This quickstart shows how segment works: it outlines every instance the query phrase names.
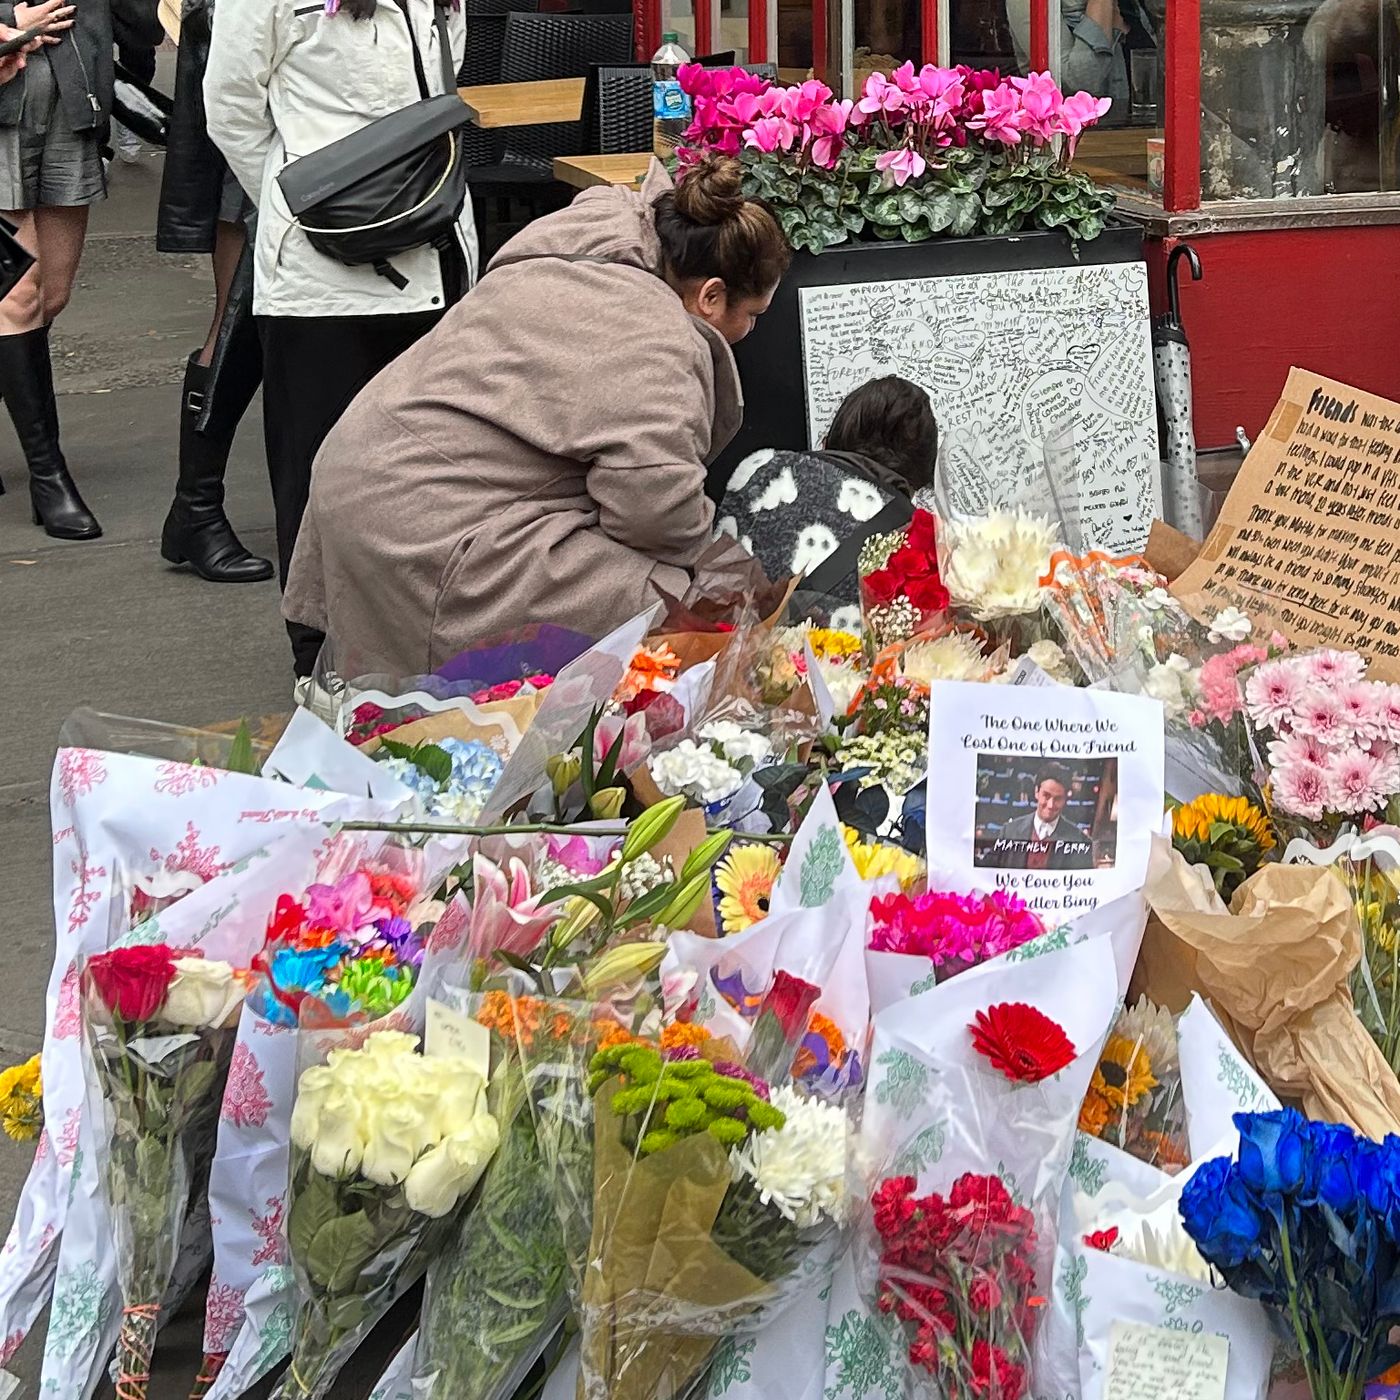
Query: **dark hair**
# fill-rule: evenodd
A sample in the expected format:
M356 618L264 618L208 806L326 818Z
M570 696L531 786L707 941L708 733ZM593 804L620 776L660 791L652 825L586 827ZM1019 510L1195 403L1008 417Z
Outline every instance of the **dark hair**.
M681 280L720 278L729 291L741 296L761 296L774 288L787 270L792 252L775 217L763 203L745 197L742 192L742 167L732 158L709 158L685 171L675 190L665 193L653 202L654 219L667 272Z
M336 13L346 14L353 19L360 20L372 18L377 11L377 0L340 0Z
M1035 785L1037 790L1045 781L1053 781L1062 787L1067 795L1070 791L1072 786L1072 780L1067 772L1063 767L1053 764L1048 764L1040 767L1036 772Z
M914 491L933 482L938 444L938 428L928 395L916 385L898 376L887 376L864 383L846 397L834 415L824 445L830 451L845 451L868 457L902 476Z

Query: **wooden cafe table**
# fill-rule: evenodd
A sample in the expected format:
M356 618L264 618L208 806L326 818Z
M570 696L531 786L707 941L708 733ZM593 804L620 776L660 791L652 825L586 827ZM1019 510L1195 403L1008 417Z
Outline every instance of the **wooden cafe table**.
M580 121L585 80L581 77L527 82L490 84L458 88L458 95L467 107L470 121L485 130L542 124L575 122Z
M555 158L553 165L554 178L559 182L581 189L599 185L639 185L649 167L652 157L652 152L581 155Z

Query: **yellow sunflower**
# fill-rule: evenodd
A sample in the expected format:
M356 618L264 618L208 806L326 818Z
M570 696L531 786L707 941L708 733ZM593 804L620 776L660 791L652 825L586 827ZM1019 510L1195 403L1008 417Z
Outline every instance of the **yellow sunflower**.
M0 1073L0 1125L8 1136L18 1141L27 1141L36 1138L43 1124L42 1093L40 1069L40 1054L22 1064L10 1067Z
M926 865L921 858L896 846L878 842L863 842L859 833L853 827L843 826L843 832L849 854L861 879L872 880L887 875L894 875L899 881L902 890L907 893L925 877Z
M1262 851L1272 850L1276 843L1268 819L1258 807L1241 797L1230 797L1220 794L1205 794L1173 810L1173 835L1189 840L1209 842L1212 824L1219 823L1229 825L1256 842Z
M1140 1042L1118 1035L1110 1035L1091 1079L1090 1096L1099 1098L1112 1109L1131 1108L1157 1085L1148 1053Z
M768 845L748 844L734 847L716 868L716 885L721 895L718 911L724 933L737 933L766 918L773 887L782 865L777 855Z

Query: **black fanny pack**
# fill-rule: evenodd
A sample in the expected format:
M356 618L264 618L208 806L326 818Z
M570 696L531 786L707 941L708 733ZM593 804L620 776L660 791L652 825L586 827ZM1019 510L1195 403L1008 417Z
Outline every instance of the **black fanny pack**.
M399 0L408 29L421 101L373 121L364 128L288 164L276 177L291 213L316 250L346 265L370 265L402 291L409 282L388 260L395 255L426 245L449 247L466 198L467 172L459 131L468 120L467 109L456 94L443 5L433 4L445 93L429 97L420 52L405 2Z

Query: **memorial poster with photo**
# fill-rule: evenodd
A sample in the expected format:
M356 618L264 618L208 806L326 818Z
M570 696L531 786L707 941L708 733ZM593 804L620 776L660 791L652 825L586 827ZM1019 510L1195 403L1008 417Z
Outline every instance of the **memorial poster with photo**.
M1012 688L960 682L936 682L931 689L930 752L932 763L927 819L930 888L1005 889L1020 896L1049 926L1073 918L1140 887L1145 881L1152 834L1162 826L1165 740L1161 704L1149 698L1065 686Z

